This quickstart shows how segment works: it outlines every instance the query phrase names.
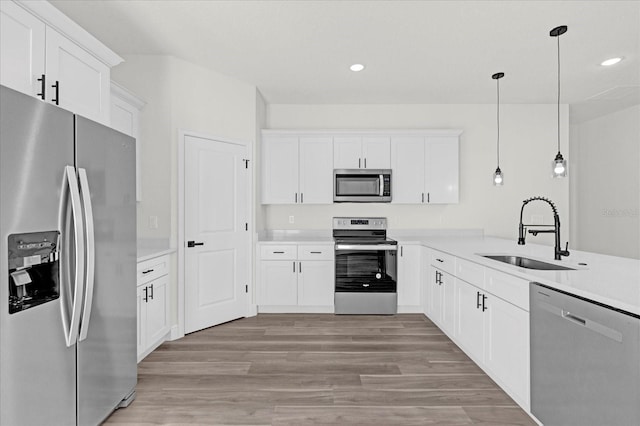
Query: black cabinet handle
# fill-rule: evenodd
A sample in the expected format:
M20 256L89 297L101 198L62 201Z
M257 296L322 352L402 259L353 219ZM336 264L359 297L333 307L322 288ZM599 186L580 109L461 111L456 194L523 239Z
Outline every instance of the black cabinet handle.
M359 163L358 168L361 168L361 160L359 157Z
M41 97L42 100L45 100L45 96L46 80L45 74L42 74L40 79L39 77L37 80L37 81L41 82L41 92L36 95L40 97Z
M310 251L311 254L322 254L322 252L320 251Z
M187 247L190 248L192 248L196 246L202 246L205 244L202 242L188 241L187 243Z
M150 288L151 292L150 291L149 299L153 300L154 296L154 291L153 284L151 284L149 288Z
M302 269L301 262L299 262L299 273L302 273Z
M488 309L485 304L487 297L487 296L483 294L482 297L483 298L482 303L482 310L483 312L487 310Z
M146 287L143 289L144 293L143 301L146 303L148 302L148 288Z
M364 158L364 167L366 170L367 166L367 160L368 159Z
M476 308L479 309L481 305L480 298L481 295L479 291L477 293L477 304Z
M430 193L427 193L427 203L431 202L430 201Z
M284 251L273 251L274 254L284 254Z
M301 203L305 202L303 200L303 194L301 191L300 196L300 203Z
M143 276L144 275L150 273L154 271L154 269L148 269L150 270L142 271Z
M59 81L55 81L57 82L50 87L55 88L55 98L52 99L52 103L53 102L57 105L59 105Z
M403 246L400 246L400 255L402 258L403 254Z
M424 193L422 193L422 203L424 203L425 199L424 200L425 196L424 198Z
M296 263L294 260L293 265L293 271L295 274L296 270Z
M441 263L445 262L441 259L438 258L435 260Z

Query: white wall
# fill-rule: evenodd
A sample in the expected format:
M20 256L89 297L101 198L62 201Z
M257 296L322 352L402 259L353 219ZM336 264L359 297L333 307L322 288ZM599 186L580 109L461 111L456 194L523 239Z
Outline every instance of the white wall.
M496 188L492 184L492 174L496 166L496 105L268 105L268 127L272 129L351 129L456 128L463 129L460 146L460 203L455 205L419 205L413 206L386 204L341 204L321 206L267 206L264 210L264 227L268 229L330 229L332 216L348 215L383 216L389 218L389 228L483 228L486 234L509 238L515 241L517 237L520 208L523 200L534 195L546 196L555 202L560 212L564 242L569 234L569 183L567 179L552 179L551 174L551 163L557 151L557 105L501 105L501 168L505 175L505 186ZM542 202L530 203L525 212L525 221L531 220L531 214L541 214L545 223L553 223L551 209ZM570 159L568 140L568 108L564 105L561 110L561 148L564 155ZM542 235L537 237L529 236L529 241L552 244L552 237ZM294 215L295 223L289 224L288 217Z
M591 120L573 125L571 131L571 149L574 155L575 166L571 169L576 178L572 190L572 202L575 219L572 236L581 250L640 259L640 104L632 107Z
M258 130L256 119L256 87L173 57L150 55L127 55L124 62L112 70L112 79L141 97L147 102L141 113L140 123L142 198L138 205L138 239L153 239L167 241L172 248L177 246L177 196L177 159L179 130L186 130L216 137L247 141L252 147ZM176 257L174 255L171 280L172 324L177 323L177 276ZM149 228L149 215L158 216L158 229Z

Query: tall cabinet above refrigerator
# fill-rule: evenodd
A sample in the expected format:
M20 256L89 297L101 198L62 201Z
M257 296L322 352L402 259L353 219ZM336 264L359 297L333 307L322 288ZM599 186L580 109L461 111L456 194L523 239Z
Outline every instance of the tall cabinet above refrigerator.
M135 396L136 374L136 222L135 199L135 139L102 125L2 86L0 98L0 425L93 425L101 423L115 408L128 405Z

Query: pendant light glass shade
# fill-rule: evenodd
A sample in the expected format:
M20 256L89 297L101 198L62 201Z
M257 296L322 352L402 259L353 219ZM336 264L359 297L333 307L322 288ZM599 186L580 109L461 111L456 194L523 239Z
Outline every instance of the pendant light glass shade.
M493 175L493 182L494 186L502 186L504 181L504 176L502 172L499 167L497 167Z
M557 110L557 133L558 131L557 142L558 151L555 158L552 163L552 176L555 178L562 178L567 176L567 160L564 159L560 151L560 45L559 40L561 35L567 32L567 26L560 26L552 29L549 36L557 38L558 68L558 87Z
M497 86L497 148L496 152L497 156L497 167L493 175L493 186L502 186L504 182L504 175L501 170L499 164L499 158L500 152L499 148L500 144L500 114L499 116L500 109L499 86L499 79L504 78L504 73L500 72L492 75L492 79L496 80Z

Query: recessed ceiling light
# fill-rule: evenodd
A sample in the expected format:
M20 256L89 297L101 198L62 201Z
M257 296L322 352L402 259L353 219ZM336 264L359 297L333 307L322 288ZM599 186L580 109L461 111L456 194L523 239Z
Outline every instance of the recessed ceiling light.
M611 66L616 64L620 62L623 58L621 57L614 57L616 58L611 58L606 60L601 63L602 66Z
M354 72L358 72L363 70L366 67L362 64L354 64L350 66L350 70Z

